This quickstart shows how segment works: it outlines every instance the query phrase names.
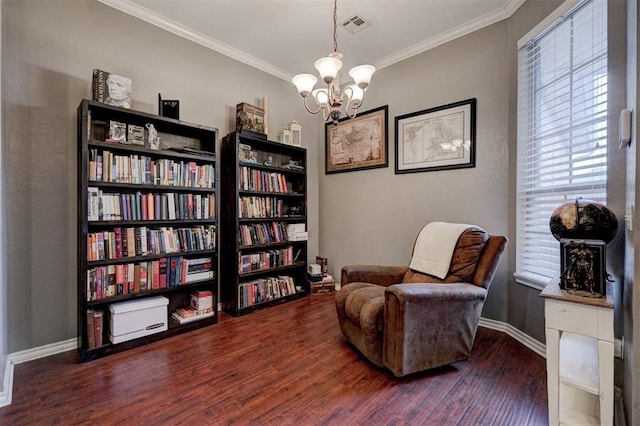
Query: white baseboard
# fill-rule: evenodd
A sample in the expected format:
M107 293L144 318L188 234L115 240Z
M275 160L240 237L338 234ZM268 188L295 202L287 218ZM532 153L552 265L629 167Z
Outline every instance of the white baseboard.
M545 345L509 324L503 322L485 318L480 318L479 322L479 326L503 332L516 340L539 355L546 358L546 345Z
M0 408L10 404L12 399L12 393L14 369L15 365L76 349L78 345L77 338L50 344L10 354L7 358L5 366L3 385L3 390L0 394ZM541 356L545 357L545 345L532 338L516 328L508 324L498 321L484 318L480 318L479 326L500 331L505 333L535 352Z
M13 375L14 369L14 364L7 358L5 365L2 392L0 392L0 408L11 404L12 400Z
M69 339L68 340L17 352L8 355L5 365L2 393L0 391L0 407L10 405L12 400L12 394L14 370L15 365L72 350L76 349L78 345L77 338Z
M78 346L77 338L73 338L64 341L50 344L13 353L8 356L10 362L14 364L19 364L49 356L76 349Z

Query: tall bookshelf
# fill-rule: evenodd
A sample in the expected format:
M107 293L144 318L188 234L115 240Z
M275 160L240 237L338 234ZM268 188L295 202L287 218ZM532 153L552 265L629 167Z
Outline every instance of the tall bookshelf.
M212 324L217 323L217 208L215 147L218 133L217 129L95 102L84 99L78 108L78 192L77 317L80 361L87 361ZM124 306L121 301L141 305L161 297L168 299L168 304L159 308L166 319L167 330L128 340L113 344L110 334L119 334L111 328L113 306ZM204 313L190 322L173 320L172 315L177 309L189 306L193 291L213 293L213 312ZM131 143L137 130L137 134L150 123L160 136L159 149L149 148L148 131L143 131L144 140ZM128 141L118 142L109 141L114 126L117 134L119 123L131 127L132 133Z
M228 134L223 138L221 148L221 201L225 207L221 220L221 257L226 260L220 264L222 309L233 316L245 315L259 309L303 297L310 293L306 279L307 237L306 152L304 148L269 141L260 134L239 131Z

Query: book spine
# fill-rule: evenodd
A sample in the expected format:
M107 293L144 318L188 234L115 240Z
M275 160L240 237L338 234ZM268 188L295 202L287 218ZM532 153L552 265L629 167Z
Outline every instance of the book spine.
M95 310L93 315L94 329L94 333L95 347L100 347L103 343L103 310Z
M87 309L87 345L88 349L92 349L96 347L95 336L94 315L94 311L91 309Z

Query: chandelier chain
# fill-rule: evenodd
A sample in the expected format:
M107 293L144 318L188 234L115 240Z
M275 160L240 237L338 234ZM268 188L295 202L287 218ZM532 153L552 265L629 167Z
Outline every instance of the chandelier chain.
M337 33L337 0L334 0L333 22L333 36L334 52L338 52Z

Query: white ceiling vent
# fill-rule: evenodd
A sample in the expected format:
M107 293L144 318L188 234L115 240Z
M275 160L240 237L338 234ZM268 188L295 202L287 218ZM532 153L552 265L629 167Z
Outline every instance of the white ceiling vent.
M371 23L364 18L360 14L356 14L351 17L343 21L342 26L345 29L351 34L355 34L372 25Z

